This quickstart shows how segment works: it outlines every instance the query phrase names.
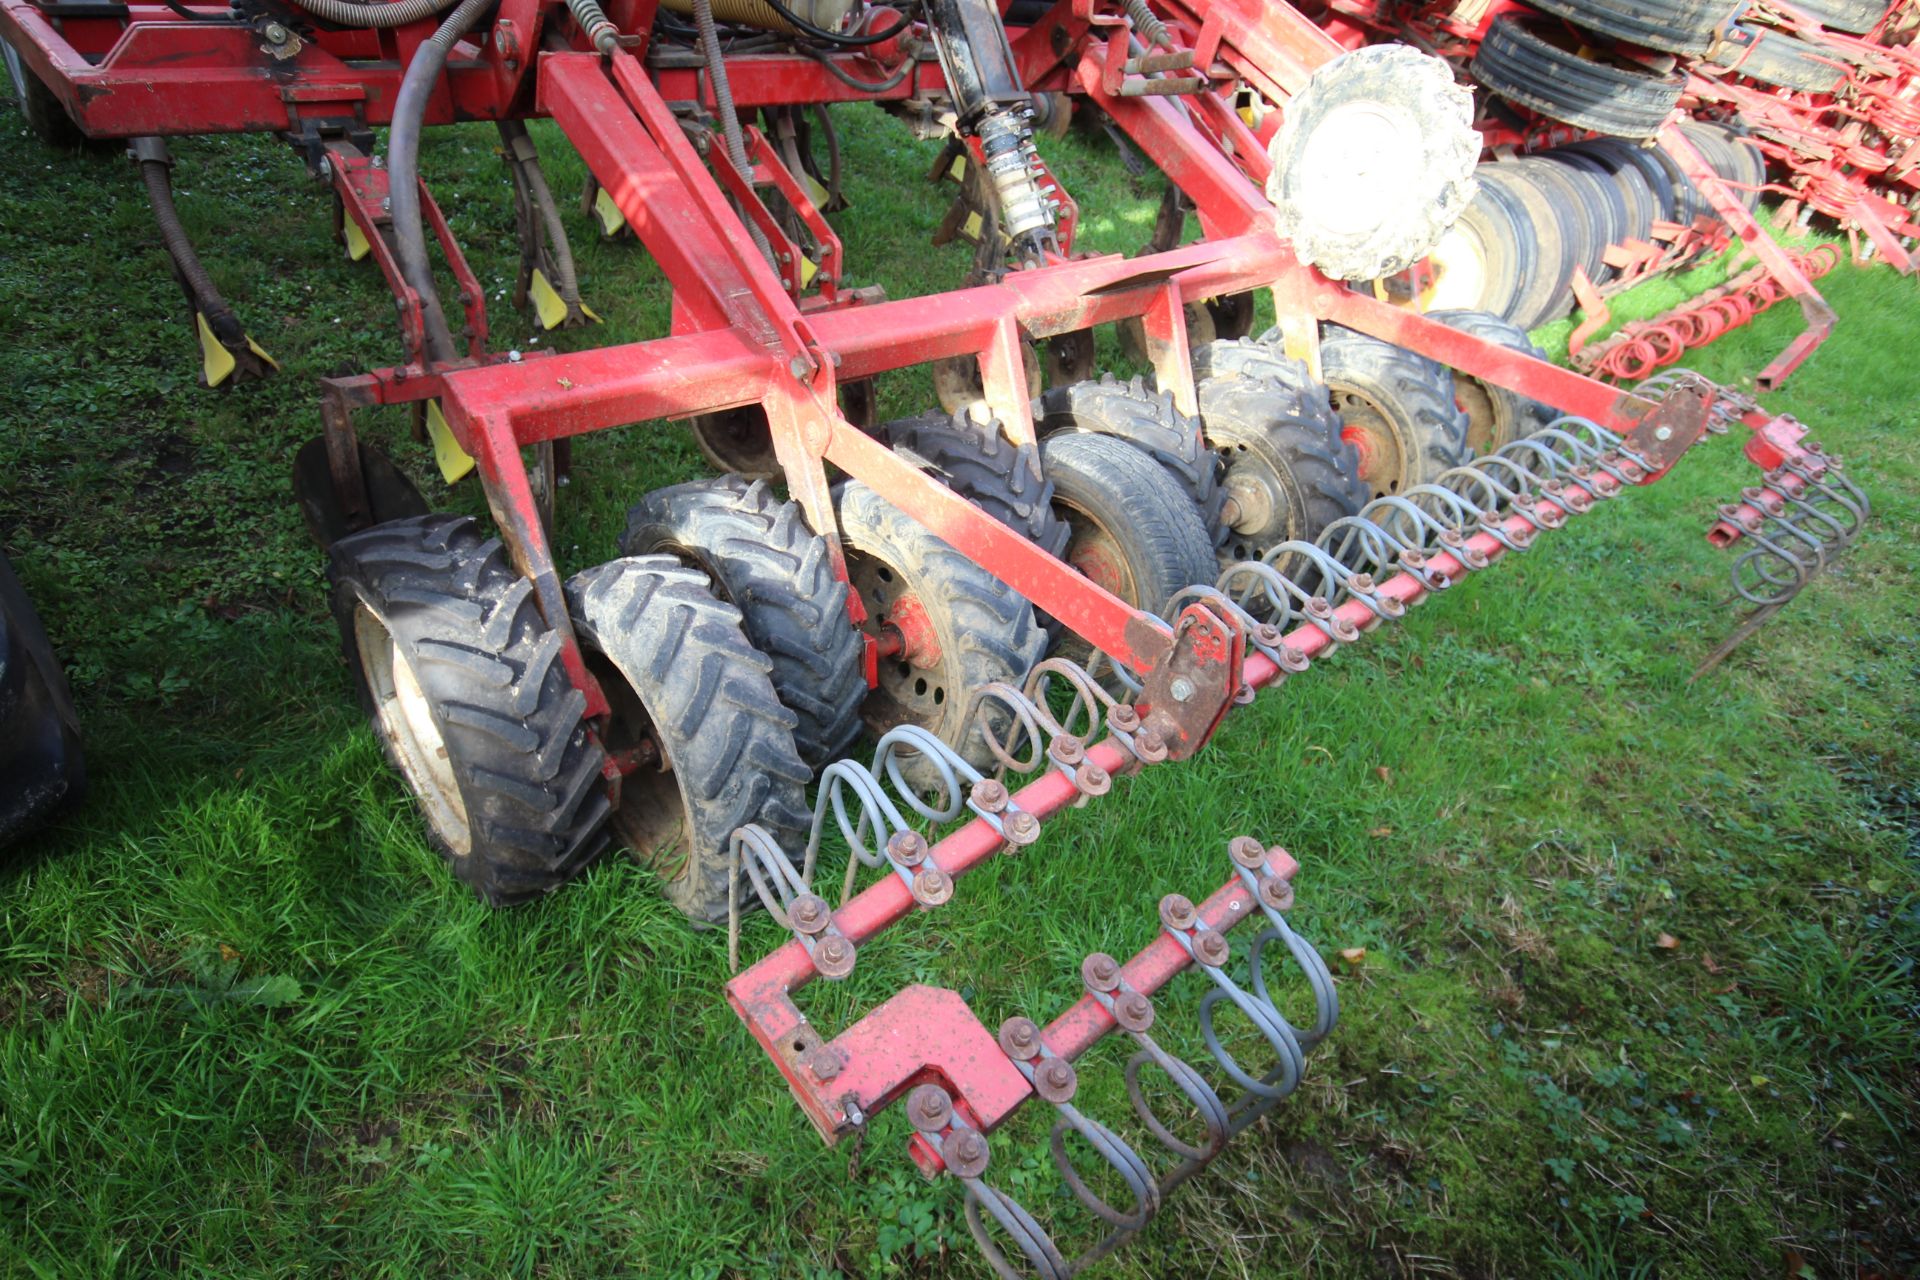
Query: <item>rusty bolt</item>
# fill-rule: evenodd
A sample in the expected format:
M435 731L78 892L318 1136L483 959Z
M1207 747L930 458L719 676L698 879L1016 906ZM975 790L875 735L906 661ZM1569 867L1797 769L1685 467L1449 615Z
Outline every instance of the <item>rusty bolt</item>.
M1262 869L1266 859L1266 849L1259 840L1251 836L1239 836L1230 841L1229 850L1230 856L1237 865L1254 870Z
M951 1100L945 1090L935 1084L923 1084L912 1090L908 1097L908 1113L910 1122L918 1129L925 1131L936 1131L946 1127L952 1115Z
M927 851L926 841L918 833L910 830L895 832L887 841L887 852L890 859L901 865L910 867L917 866L925 859Z
M1658 441L1664 442L1670 439L1673 433L1671 428L1663 425L1657 428L1654 434L1654 438Z
M967 1129L956 1132L944 1143L941 1155L950 1172L963 1179L977 1178L986 1170L989 1159L988 1143L976 1130Z
M1030 845L1038 839L1040 828L1039 820L1031 813L1022 810L1013 813L1004 820L1004 834L1009 843L1018 846Z
M1194 903L1183 895L1174 893L1163 896L1158 905L1159 918L1167 929L1178 932L1183 932L1193 927L1196 918Z
M844 977L853 969L856 956L855 948L843 937L836 934L823 939L814 948L811 957L815 968L825 977L831 979Z
M794 928L803 934L814 935L824 930L830 920L830 909L823 899L811 893L804 893L797 897L790 906L788 914Z
M1024 1061L1033 1058L1040 1050L1040 1032L1038 1026L1031 1019L1021 1016L1008 1018L1001 1026L998 1038L1003 1051L1013 1058Z
M1195 958L1202 964L1212 968L1216 968L1226 963L1230 953L1230 947L1224 934L1215 930L1207 929L1196 932L1193 936L1193 942Z
M1043 1100L1056 1104L1069 1101L1077 1089L1077 1076L1072 1066L1062 1058L1048 1058L1035 1069L1033 1082L1036 1091Z
M1283 638L1283 634L1279 628L1270 623L1258 623L1255 628L1255 639L1257 643L1265 647L1272 648L1278 646Z
M1156 762L1165 758L1167 751L1163 735L1156 728L1149 726L1141 729L1136 737L1134 745L1136 751L1142 758L1151 762Z
M1120 966L1113 957L1104 953L1093 953L1083 962L1082 971L1083 983L1092 990L1105 993L1114 991L1119 986Z
M1349 588L1356 592L1364 592L1374 590L1375 582L1370 574L1363 572L1357 572L1352 575L1348 584Z
M1077 738L1067 734L1060 734L1053 737L1050 744L1050 753L1062 763L1070 766L1079 763L1085 756L1083 743Z
M1188 701L1194 696L1195 690L1193 683L1185 677L1176 677L1172 682L1169 689L1170 694L1174 701L1184 703Z
M1150 1000L1142 993L1130 991L1122 994L1115 999L1114 1013L1116 1020L1122 1028L1132 1032L1143 1032L1150 1028L1154 1019L1154 1011Z
M796 381L805 382L811 374L813 369L812 363L803 355L796 355L791 360L789 366L790 374Z
M915 875L912 886L912 893L916 900L926 907L937 907L950 900L953 894L953 882L950 876L937 868L929 866L922 869Z
M830 1081L838 1076L846 1065L844 1055L837 1049L830 1046L821 1046L810 1058L809 1067L815 1077L823 1082Z
M978 809L987 813L998 814L1004 811L1007 806L1009 797L1005 785L996 779L984 779L972 787L971 800Z
M1233 704L1238 705L1248 705L1254 702L1256 698L1256 692L1250 684L1242 683L1236 687L1233 697Z
M1309 599L1305 607L1306 613L1316 618L1323 619L1331 616L1333 611L1329 601L1325 597L1317 595Z
M1109 727L1119 732L1130 733L1137 730L1140 724L1138 714L1130 705L1115 705L1108 714Z
M1284 645L1279 650L1281 668L1291 673L1297 673L1307 670L1310 665L1310 659L1298 649L1290 645Z
M1268 876L1259 881L1259 895L1263 904L1274 910L1283 912L1290 909L1295 899L1294 889L1290 882L1278 876Z
M1084 794L1097 797L1108 793L1111 787L1111 778L1107 771L1090 762L1080 767L1075 776L1076 787Z

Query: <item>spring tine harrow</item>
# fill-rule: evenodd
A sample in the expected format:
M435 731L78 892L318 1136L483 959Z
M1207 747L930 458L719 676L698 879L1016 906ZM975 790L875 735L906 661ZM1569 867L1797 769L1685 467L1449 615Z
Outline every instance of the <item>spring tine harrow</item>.
M1122 680L1118 695L1089 668L1058 658L1037 665L1020 688L997 683L977 692L968 715L983 724L999 776L986 777L928 734L898 729L881 740L869 765L843 760L826 771L804 856L796 866L765 831L746 827L733 843L747 883L791 940L730 981L730 1003L781 1068L803 1108L829 1143L862 1129L876 1112L904 1098L915 1131L908 1152L927 1176L952 1175L963 1185L969 1229L998 1276L1074 1276L1146 1226L1171 1192L1300 1086L1310 1052L1335 1030L1340 1005L1331 971L1290 921L1298 863L1285 850L1242 836L1228 846L1232 877L1200 903L1174 893L1159 902L1159 935L1128 961L1094 953L1081 964L1079 1000L1047 1025L1016 1014L991 1033L957 993L915 985L900 992L833 1037L814 1029L793 999L814 977L843 978L878 933L907 914L948 908L960 878L990 857L1029 849L1053 815L1106 795L1115 779L1170 758L1145 682ZM1246 702L1469 575L1483 571L1632 486L1656 481L1693 443L1758 416L1757 406L1684 370L1670 370L1635 392L1646 413L1625 435L1570 415L1430 483L1378 498L1310 541L1285 542L1177 594L1168 612L1217 624L1206 640L1235 647L1230 701ZM1829 456L1798 443L1797 424L1762 417L1747 451L1771 467L1721 523L1750 539L1750 598L1772 598L1819 566L1864 523L1867 501ZM990 1178L995 1132L1032 1097L1056 1109L1048 1144L1067 1195L1104 1233L1077 1255L1062 1249L1045 1223ZM1076 1061L1116 1031L1134 1042L1122 1074L1133 1113L1126 1130L1082 1110ZM1195 1012L1202 1063L1187 1062L1152 1034L1174 976L1191 969L1205 977ZM849 849L841 906L831 910L811 887L826 836L835 831ZM1303 976L1314 1005L1309 1023L1291 1022L1275 1000L1276 948ZM1178 1118L1157 1110L1145 1082L1155 1067L1183 1104ZM1243 921L1259 918L1257 934L1238 952L1228 935ZM848 897L861 867L882 873ZM1262 1061L1244 1062L1244 1044L1262 1045ZM1252 1034L1224 1035L1223 1014ZM737 941L741 918L736 898L729 929ZM1087 1149L1106 1176L1090 1176Z

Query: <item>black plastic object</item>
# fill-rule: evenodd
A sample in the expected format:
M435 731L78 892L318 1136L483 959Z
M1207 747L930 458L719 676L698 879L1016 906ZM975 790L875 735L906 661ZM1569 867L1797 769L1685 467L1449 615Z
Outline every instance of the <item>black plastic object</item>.
M85 774L79 725L67 681L34 608L4 555L0 555L0 845L16 840L44 822L56 810L77 799L84 790Z

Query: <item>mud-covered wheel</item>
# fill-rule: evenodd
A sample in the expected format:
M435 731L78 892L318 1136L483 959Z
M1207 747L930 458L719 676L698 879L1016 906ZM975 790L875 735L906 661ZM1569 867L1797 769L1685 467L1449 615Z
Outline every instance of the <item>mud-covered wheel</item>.
M718 413L697 415L687 421L697 448L705 460L719 472L738 474L750 479L775 477L781 473L765 412L759 405L750 405Z
M1287 103L1283 121L1269 148L1273 166L1265 191L1275 208L1278 228L1305 262L1340 280L1370 280L1397 273L1428 253L1470 202L1481 137L1473 128L1473 99L1444 61L1402 44L1380 44L1341 54L1316 69L1305 87Z
M1044 475L1036 446L1012 444L996 421L981 423L963 411L949 414L933 413L897 420L882 427L882 436L895 448L925 463L934 477L997 520L1056 556L1064 547L1069 533L1052 511L1053 488Z
M877 686L866 696L861 715L875 736L901 724L917 724L936 735L982 771L994 765L980 726L963 722L975 692L996 680L1019 687L1043 654L1048 640L1025 599L858 481L847 481L837 488L837 510L849 574L869 617L865 627L881 644ZM935 773L923 764L907 775L919 785L929 784ZM1004 739L1010 722L996 717L993 729Z
M1358 477L1358 455L1341 437L1339 421L1332 412L1326 389L1308 378L1302 365L1271 352L1268 360L1283 366L1284 374L1253 374L1251 360L1237 360L1242 373L1218 372L1197 382L1198 398L1206 441L1222 460L1221 486L1227 498L1222 515L1230 531L1218 554L1223 562L1260 558L1270 548L1288 539L1311 541L1333 520L1357 513L1369 495Z
M1545 427L1556 416L1549 406L1455 369L1452 373L1456 403L1467 418L1466 444L1471 454L1489 454L1507 443ZM1518 326L1498 316L1479 310L1430 311L1428 317L1466 334L1544 361L1545 355Z
M64 106L49 88L25 64L11 43L0 39L0 58L4 59L16 102L31 132L45 145L51 148L69 150L92 145L92 141L67 112Z
M427 822L430 838L462 880L493 905L511 905L554 889L584 868L602 848L608 804L600 771L605 756L583 724L584 697L571 683L559 659L561 640L540 615L530 581L514 571L501 544L466 517L432 515L387 523L335 542L329 564L333 608L363 704L389 759L405 780Z
M862 665L863 642L847 611L848 587L833 575L827 542L808 527L798 503L781 501L767 482L727 476L655 490L630 510L620 546L626 556L666 553L706 573L715 596L739 609L747 640L771 661L770 677L778 699L798 717L793 736L801 758L813 769L841 756L860 730L859 708L866 691Z
M1051 436L1042 445L1043 460L1055 488L1055 508L1071 531L1064 558L1088 578L1136 608L1162 615L1171 596L1190 585L1210 583L1215 576L1216 559L1213 539L1187 491L1147 452L1112 436L1068 430ZM1070 638L1065 642L1071 651L1084 651L1084 645Z
M1364 334L1331 325L1322 333L1322 367L1344 438L1359 454L1359 476L1372 496L1396 493L1429 482L1467 459L1468 416L1457 406L1451 372L1431 359Z
M811 775L793 747L794 714L781 705L770 679L771 661L747 642L738 610L712 596L705 575L664 555L620 558L575 576L566 585L569 607L591 671L607 695L611 710L603 741L623 771L611 826L632 850L658 873L667 900L696 921L717 922L728 913L727 849L734 829L756 822L790 850L804 844L811 819L803 791Z
M1685 86L1684 74L1654 74L1627 59L1588 48L1586 42L1555 21L1509 15L1497 17L1469 67L1470 74L1489 91L1550 118L1601 134L1638 139L1652 137L1674 108Z
M1097 381L1089 380L1049 390L1039 401L1035 428L1044 438L1061 431L1089 432L1121 439L1147 454L1163 467L1193 504L1216 547L1225 540L1226 528L1220 517L1225 495L1219 484L1220 460L1207 446L1198 420L1179 413L1170 394L1150 388L1141 377L1123 383L1108 374Z
M1255 295L1249 292L1212 297L1206 300L1205 305L1213 321L1213 331L1216 339L1234 340L1244 338L1251 334L1255 320Z

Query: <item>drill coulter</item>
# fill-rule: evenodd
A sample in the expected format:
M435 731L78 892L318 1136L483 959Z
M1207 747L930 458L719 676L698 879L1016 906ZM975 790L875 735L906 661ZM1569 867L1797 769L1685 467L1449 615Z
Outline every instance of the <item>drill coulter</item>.
M1144 1227L1169 1193L1291 1093L1338 1015L1332 975L1293 923L1297 862L1266 840L1232 839L1224 884L1202 900L1162 899L1159 936L1130 960L1088 956L1064 1012L1007 1010L996 1035L952 992L912 986L831 1037L810 1025L793 996L815 978L841 979L909 913L964 908L964 875L992 857L1030 850L1060 813L1121 791L1115 780L1197 754L1232 710L1631 487L1656 481L1701 439L1740 424L1765 478L1716 528L1716 540L1752 539L1741 573L1751 597L1795 590L1865 518L1866 502L1793 423L1685 373L1626 391L1547 364L1508 329L1383 302L1469 201L1478 146L1467 99L1441 63L1402 46L1347 53L1282 0L1062 0L1011 24L981 0L933 0L899 9L775 1L303 0L291 6L49 13L50 0L0 0L0 32L76 126L97 137L282 130L337 197L348 252L374 259L395 296L402 363L323 383L322 436L301 453L308 519L331 548L335 610L368 714L455 873L497 905L554 891L617 837L653 863L669 898L692 918L728 922L733 953L754 900L792 938L728 982L728 998L829 1142L906 1097L917 1164L962 1179L976 1235L996 1271L1070 1275ZM631 344L536 356L490 349L484 296L416 162L423 127L455 119L505 120L527 296L554 327L591 319L521 118L551 117L589 165L601 228L630 230L673 287L672 333ZM946 229L979 245L968 287L909 300L846 283L843 247L820 207L837 199L840 166L801 155L802 109L873 100L949 146L941 160L972 202ZM565 443L584 432L691 418L704 451L745 475L657 491L634 507L618 558L563 581L548 532ZM1098 110L1178 187L1152 243L1133 257L1076 250L1074 204L1032 144L1036 111ZM1096 1232L1081 1251L994 1180L1000 1126L1032 1095L1055 1107L1054 1162ZM354 414L380 404L416 408L448 481L476 474L498 530L439 514L356 432ZM872 427L865 412L877 374L945 361L958 411ZM1123 1072L1134 1118L1094 1117L1073 1064L1116 1029L1137 1046ZM1151 377L1091 377L1092 331L1124 326ZM1185 1061L1171 982L1189 970L1205 983ZM837 908L816 887L824 847L850 848ZM1455 377L1481 409L1489 451L1473 459ZM1272 291L1277 327L1249 340L1253 291ZM1311 1010L1283 1014L1280 975L1298 970ZM436 245L460 297L443 307L429 250ZM878 741L869 765L841 758L864 725ZM1255 97L1275 107L1257 135L1238 108ZM1162 1077L1191 1117L1151 1100ZM1204 238L1179 243L1188 205Z

